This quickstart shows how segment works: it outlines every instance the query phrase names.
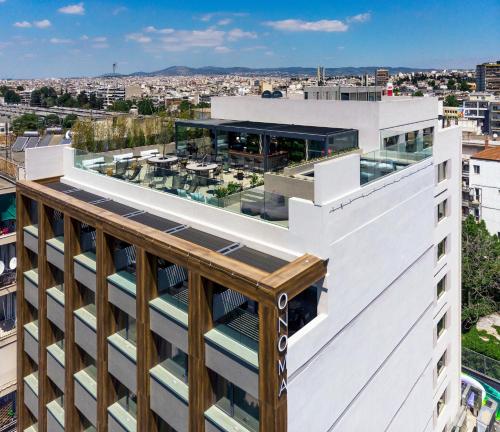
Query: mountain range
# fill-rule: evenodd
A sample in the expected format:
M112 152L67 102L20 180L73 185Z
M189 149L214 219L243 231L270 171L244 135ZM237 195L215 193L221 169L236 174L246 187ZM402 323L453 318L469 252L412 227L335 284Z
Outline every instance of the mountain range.
M150 72L136 72L129 74L108 74L100 76L102 77L120 77L143 76L147 77L162 76L186 76L203 75L210 76L233 75L246 75L250 76L261 75L311 76L315 76L317 69L312 67L289 67L267 68L229 67L223 67L209 66L196 68L184 66L172 66L161 70ZM374 74L378 66L369 66L365 67L348 67L326 68L326 76L355 75ZM434 70L430 68L389 67L388 67L384 67L392 74L399 73L424 72Z

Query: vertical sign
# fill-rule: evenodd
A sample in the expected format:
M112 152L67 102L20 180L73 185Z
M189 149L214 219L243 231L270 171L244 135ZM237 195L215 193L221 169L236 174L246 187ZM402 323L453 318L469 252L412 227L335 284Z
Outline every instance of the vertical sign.
M278 399L287 391L287 368L286 361L288 341L288 297L286 293L283 293L278 296L277 303L278 313L277 332L278 330L277 347L278 353L277 358L278 390Z

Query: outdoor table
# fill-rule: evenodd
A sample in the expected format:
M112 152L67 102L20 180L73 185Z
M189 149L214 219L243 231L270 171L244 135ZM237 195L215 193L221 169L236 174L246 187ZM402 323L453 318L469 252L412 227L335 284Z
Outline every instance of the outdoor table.
M160 166L160 167L167 166L168 166L178 161L178 157L176 156L168 156L164 157L160 156L155 156L153 157L148 159L148 163L149 163Z
M197 163L191 163L185 166L188 171L192 171L200 175L208 176L209 172L213 171L214 170L218 167L218 165L214 163L203 164Z

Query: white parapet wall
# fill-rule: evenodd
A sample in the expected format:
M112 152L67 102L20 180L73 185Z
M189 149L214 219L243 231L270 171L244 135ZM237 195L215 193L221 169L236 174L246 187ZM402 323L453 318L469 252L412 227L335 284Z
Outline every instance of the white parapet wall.
M69 148L69 145L60 145L36 148L25 149L25 176L26 180L36 180L60 176L64 175L63 153L65 148Z

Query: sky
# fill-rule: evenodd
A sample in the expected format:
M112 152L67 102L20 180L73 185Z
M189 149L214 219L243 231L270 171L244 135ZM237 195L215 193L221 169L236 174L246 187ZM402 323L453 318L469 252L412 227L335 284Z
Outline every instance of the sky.
M0 0L0 78L95 76L111 72L113 63L117 63L117 72L155 71L174 65L197 67L210 66L283 67L289 66L325 67L360 66L400 66L430 68L473 68L478 63L500 59L500 2L496 0L455 0L451 2L425 0L373 1L318 0L314 3L278 0L228 1L112 0L108 1L24 0Z

